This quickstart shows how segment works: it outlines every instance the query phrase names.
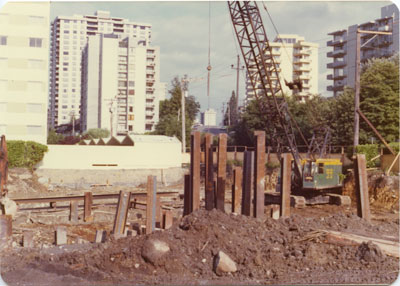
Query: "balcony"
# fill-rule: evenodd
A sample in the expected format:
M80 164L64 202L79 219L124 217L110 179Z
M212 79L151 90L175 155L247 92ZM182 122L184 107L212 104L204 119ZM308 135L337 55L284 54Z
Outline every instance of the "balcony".
M343 85L335 85L333 86L331 85L327 87L327 91L331 91L335 92L339 91L343 91L344 87Z
M345 76L347 75L337 75L335 76L331 74L329 74L328 76L327 74L327 79L330 80L341 80L347 77Z
M302 80L309 80L311 78L310 75L309 75L301 74L303 75L299 75L299 79Z
M309 55L311 54L311 50L301 49L295 49L293 53L295 55L293 56Z
M311 71L311 67L310 65L306 66L304 65L302 65L294 68L294 72L300 72L307 71Z
M346 53L347 52L343 49L341 49L337 50L331 51L327 53L327 57L343 57Z
M344 67L346 66L346 62L344 61L338 61L331 63L327 64L327 68L331 68L332 69Z
M327 46L340 46L344 44L345 42L346 44L346 40L344 39L339 39L335 40L332 40L327 42Z

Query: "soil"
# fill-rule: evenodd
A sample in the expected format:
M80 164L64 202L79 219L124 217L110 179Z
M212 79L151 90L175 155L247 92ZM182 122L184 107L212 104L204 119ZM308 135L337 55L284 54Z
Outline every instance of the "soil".
M320 230L333 230L399 242L399 218L394 209L375 205L372 209L372 222L367 222L356 216L355 206L348 207L329 205L318 205L301 209L291 208L291 217L275 220L268 217L260 219L215 210L209 211L202 209L182 218L181 213L182 200L177 197L163 203L171 205L174 211L175 221L170 229L157 231L149 235L140 235L116 239L109 234L112 228L115 206L101 205L95 211L95 223L70 223L67 218L68 210L20 211L13 223L13 237L11 242L3 248L0 254L1 275L8 285L129 285L133 284L213 285L296 284L391 284L398 276L400 259L384 254L378 246L369 242L360 245L329 242ZM155 263L148 263L142 258L143 245L149 239L156 239L166 243L171 249ZM214 257L221 249L237 264L237 272L218 275L213 271ZM68 245L54 246L54 228L60 225L66 225L68 234ZM35 248L22 248L22 232L28 230L35 231ZM128 221L144 224L144 210L130 209ZM108 233L106 243L92 243L96 229L105 229ZM65 190L41 191L36 189L39 195L60 195L81 190ZM112 192L107 188L97 188L94 192ZM12 184L19 184L16 175ZM84 243L78 243L77 238L82 238Z

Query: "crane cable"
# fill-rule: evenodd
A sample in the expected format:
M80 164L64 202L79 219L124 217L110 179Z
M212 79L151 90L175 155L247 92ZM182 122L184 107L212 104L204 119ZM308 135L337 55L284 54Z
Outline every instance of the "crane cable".
M267 14L274 29L277 35L278 39L281 39L280 34L278 31L276 26L265 4L265 1L262 1L263 7ZM285 43L281 42L286 55L291 65L293 66L293 63L286 48ZM299 76L296 74L297 79L299 79Z

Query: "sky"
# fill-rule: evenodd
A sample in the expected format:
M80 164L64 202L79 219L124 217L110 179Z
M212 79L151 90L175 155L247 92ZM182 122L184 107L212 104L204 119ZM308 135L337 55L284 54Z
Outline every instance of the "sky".
M60 15L66 16L75 14L86 15L94 14L95 10L103 10L110 11L112 17L126 18L132 21L152 24L152 45L160 47L160 63L161 81L168 83L169 90L173 78L186 75L192 80L189 84L189 95L193 95L200 104L202 112L209 107L217 111L217 124L221 122L223 103L228 101L232 93L236 88L236 71L230 66L237 63L237 55L240 51L230 18L227 2L223 1L202 1L198 2L186 1L173 1L96 2L92 1L82 2L71 2L51 1L51 20ZM280 34L297 34L304 37L306 41L319 43L319 93L324 96L333 96L331 92L326 91L326 86L333 83L325 78L330 72L325 66L333 59L328 59L326 55L332 48L326 46L326 42L332 38L327 34L337 30L345 29L349 26L363 23L380 18L380 8L393 3L386 1L264 1L277 29ZM259 6L268 38L271 42L275 38L276 33L260 1ZM239 81L239 98L242 103L245 95L245 72L241 70ZM207 96L207 72L209 47L210 49L210 63L212 67L210 83L210 97Z

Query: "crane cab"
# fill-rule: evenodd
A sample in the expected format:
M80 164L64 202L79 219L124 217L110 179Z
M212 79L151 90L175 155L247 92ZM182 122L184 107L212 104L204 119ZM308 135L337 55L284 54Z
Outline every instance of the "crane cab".
M301 162L303 172L302 185L303 190L318 190L338 188L342 187L342 179L340 175L342 172L342 162L338 159L328 159L323 158L315 160L305 159Z

